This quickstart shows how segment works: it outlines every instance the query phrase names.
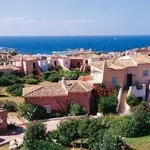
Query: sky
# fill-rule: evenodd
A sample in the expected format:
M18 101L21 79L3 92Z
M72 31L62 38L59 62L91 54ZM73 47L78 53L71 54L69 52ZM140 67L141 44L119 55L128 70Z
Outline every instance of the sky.
M150 0L0 0L0 36L33 36L70 35L150 35Z

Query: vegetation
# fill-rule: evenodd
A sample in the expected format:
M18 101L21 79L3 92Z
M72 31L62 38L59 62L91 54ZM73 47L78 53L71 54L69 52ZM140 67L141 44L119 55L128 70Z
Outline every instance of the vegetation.
M55 70L51 71L47 71L43 73L43 79L46 81L54 82L58 82L60 78L60 77L59 73Z
M118 104L117 95L117 93L113 94L112 96L106 97L100 97L98 101L98 105L99 111L101 111L103 114L116 113L116 109Z
M20 149L23 150L34 150L32 149L39 150L63 150L64 148L63 146L56 144L50 139L49 140L48 136L46 132L46 128L45 125L41 122L31 122L25 130L24 138L22 139L24 139L23 148Z
M18 111L17 110L17 104L15 102L6 100L7 101L0 101L0 108L6 109L7 111L12 112Z
M127 103L130 107L134 107L139 105L141 102L135 95L131 94L127 97Z
M23 86L19 84L13 84L15 85L11 85L7 87L6 91L12 95L13 96L22 96L22 92Z
M77 120L71 119L72 120L62 121L59 126L57 130L52 132L52 138L57 140L57 142L65 146L69 146L73 143L79 138L80 144L81 149L82 147L83 142L86 142L89 148L93 150L102 149L107 149L116 150L121 148L121 146L125 146L126 148L126 145L119 136L116 135L111 133L108 129L108 128L103 122L98 119L94 119L90 120L87 118L83 119L75 119Z
M14 75L10 75L1 73L0 76L0 86L7 86L15 84L19 84L20 82L19 77Z
M43 73L43 80L53 82L57 82L62 78L60 77L64 77L68 80L76 80L81 76L85 75L87 74L81 71L75 70L77 71L65 71L61 69L57 70L59 71L55 70L51 71L47 71Z
M150 136L143 136L145 137L131 138L125 138L125 142L129 145L130 145L133 150L149 150L150 146L150 141L149 143L150 139Z
M36 76L32 75L28 75L24 77L20 80L24 83L27 84L37 84L39 82Z
M22 104L18 104L18 110L21 116L25 117L26 119L31 121L34 120L44 119L48 118L48 114L47 114L45 109L39 106L31 104L24 104L20 103Z
M86 109L83 107L82 107L77 103L73 103L71 106L70 111L70 115L75 116L80 115L84 115L86 113Z

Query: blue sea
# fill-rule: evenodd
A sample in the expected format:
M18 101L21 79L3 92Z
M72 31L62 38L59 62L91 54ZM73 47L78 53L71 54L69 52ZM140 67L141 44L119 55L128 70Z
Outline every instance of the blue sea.
M54 51L63 51L68 49L72 49L81 48L88 49L90 48L97 52L100 51L108 52L111 51L121 51L128 50L134 48L138 48L150 46L150 36L8 36L10 37L5 36L1 36L0 39L0 47L15 48L20 52L18 53L26 53L35 54L39 53L44 54L51 54L53 50Z

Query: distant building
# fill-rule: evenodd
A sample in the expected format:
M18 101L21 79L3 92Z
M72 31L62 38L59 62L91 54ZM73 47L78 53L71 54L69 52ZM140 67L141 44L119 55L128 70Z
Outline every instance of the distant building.
M35 57L28 55L17 55L13 57L12 58L10 61L10 63L14 66L19 68L21 73L26 75L30 74L34 74L37 75L41 73L38 63L38 59Z

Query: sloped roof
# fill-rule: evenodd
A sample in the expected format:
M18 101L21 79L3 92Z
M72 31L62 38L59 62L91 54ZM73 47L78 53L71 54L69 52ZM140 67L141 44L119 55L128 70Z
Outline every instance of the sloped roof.
M43 85L41 86L37 86L27 87L23 89L23 96L32 97L46 97L61 96L66 96L67 94L66 90L61 86L57 83L52 83L50 84Z
M92 88L87 82L83 81L76 80L74 81L67 81L68 88L68 92L73 93L82 93L87 92L91 90L92 90Z
M77 80L73 81L67 81L67 85L68 85L66 89L61 85L61 81L58 83L51 83L43 85L31 86L24 88L23 89L23 96L26 97L48 97L63 96L67 96L69 92L70 93L86 93L91 90L92 90L92 86L90 86L87 82L83 81L80 81Z
M13 61L20 61L20 57L24 57L23 58L24 61L28 61L37 60L37 57L29 55L22 55L24 56L20 55L15 55L17 56L14 56L10 59Z

